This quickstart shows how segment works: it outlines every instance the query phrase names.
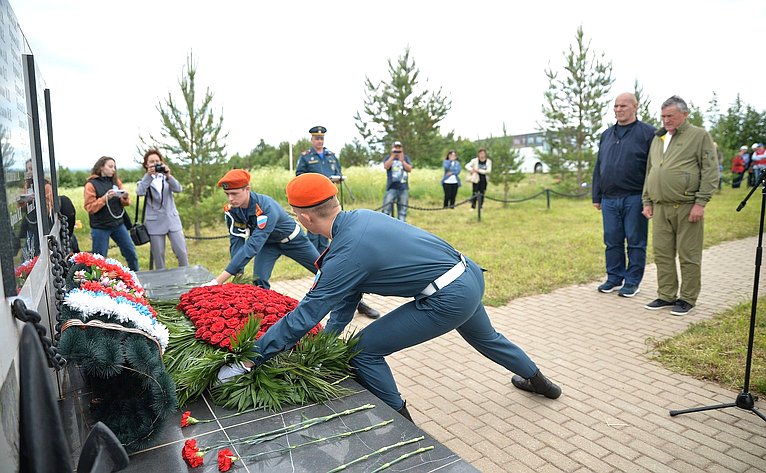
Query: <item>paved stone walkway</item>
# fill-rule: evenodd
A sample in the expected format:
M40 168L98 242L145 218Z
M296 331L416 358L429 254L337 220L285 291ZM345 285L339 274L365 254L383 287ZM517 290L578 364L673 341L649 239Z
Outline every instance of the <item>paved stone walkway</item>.
M563 394L557 401L515 390L508 372L478 354L454 332L388 357L416 424L483 472L762 472L766 471L766 423L749 411L732 408L669 417L668 410L733 402L742 386L723 387L671 372L647 357L647 338L665 338L684 330L690 323L707 319L733 305L751 300L756 241L755 237L711 247L703 253L703 289L696 308L686 317L673 317L668 310L648 311L642 306L656 297L656 268L648 265L640 293L631 299L596 292L599 282L563 288L551 293L512 300L507 306L487 309L497 330L525 349L546 374L562 386ZM311 284L311 278L272 283L275 290L300 298ZM364 300L385 313L405 300L367 295ZM366 327L370 320L357 315L350 329ZM764 268L759 293L766 296L766 272ZM766 402L758 401L755 405L766 414ZM766 363L762 358L753 363Z

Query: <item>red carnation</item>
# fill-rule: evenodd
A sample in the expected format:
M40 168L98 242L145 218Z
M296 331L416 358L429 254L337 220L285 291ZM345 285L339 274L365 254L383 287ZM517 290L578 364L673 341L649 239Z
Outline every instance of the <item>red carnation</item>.
M198 423L198 420L190 415L190 411L185 411L182 415L181 423L181 427L184 427Z
M218 467L219 471L229 471L232 465L239 457L234 456L233 452L227 448L218 451Z
M204 460L204 454L196 445L196 440L191 439L186 441L182 450L182 457L190 467L194 468L198 467L202 465Z

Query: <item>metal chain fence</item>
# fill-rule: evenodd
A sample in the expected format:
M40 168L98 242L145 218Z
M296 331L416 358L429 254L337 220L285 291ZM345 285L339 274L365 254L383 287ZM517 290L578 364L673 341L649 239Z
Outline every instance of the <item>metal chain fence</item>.
M450 210L453 208L470 203L476 198L480 198L502 203L519 203L528 201L544 195L546 196L548 211L551 207L551 195L568 198L582 198L591 194L588 192L577 194L571 194L563 193L550 189L545 189L535 194L527 197L515 199L502 199L482 194L478 194L455 204L454 207L423 207L411 205L402 205L407 208L422 211L439 211ZM225 239L229 237L228 233L223 235L206 237L185 236L186 239L199 241ZM382 211L388 205L382 205L372 210L376 212ZM481 206L479 206L479 211L477 214L478 219L481 220ZM288 211L289 216L296 217L292 212ZM394 202L389 205L398 205Z

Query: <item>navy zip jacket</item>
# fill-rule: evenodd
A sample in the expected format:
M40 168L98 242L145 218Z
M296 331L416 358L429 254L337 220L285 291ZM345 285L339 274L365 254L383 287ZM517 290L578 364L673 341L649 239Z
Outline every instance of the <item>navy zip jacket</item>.
M637 120L625 127L625 133L622 138L618 138L618 129L622 128L615 124L602 133L600 141L598 155L594 170L592 182L592 203L601 203L602 198L618 198L642 193L645 177L648 152L656 130L652 126Z

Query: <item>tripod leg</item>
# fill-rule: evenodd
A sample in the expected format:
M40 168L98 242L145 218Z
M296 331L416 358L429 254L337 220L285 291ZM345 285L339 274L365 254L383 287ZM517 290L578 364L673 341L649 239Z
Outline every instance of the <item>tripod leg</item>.
M754 407L750 410L763 420L766 421L766 415L765 415L756 408Z
M670 416L674 416L682 414L705 411L710 410L720 409L732 407L737 407L736 403L726 403L728 404L723 404L707 406L686 409L680 410L670 410Z

